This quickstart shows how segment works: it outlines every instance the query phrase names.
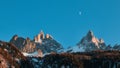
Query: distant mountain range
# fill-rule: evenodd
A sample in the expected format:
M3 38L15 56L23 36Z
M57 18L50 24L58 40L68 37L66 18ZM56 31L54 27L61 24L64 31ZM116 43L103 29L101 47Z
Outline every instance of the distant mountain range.
M41 52L45 54L46 53L57 52L55 53L68 52L86 52L96 50L120 50L120 45L116 45L112 47L111 45L106 45L103 39L97 39L99 38L95 37L94 33L90 30L88 32L86 35L86 36L83 37L81 41L80 39L80 43L79 41L75 46L67 48L68 49L64 49L62 45L58 42L49 34L44 34L44 33L41 29L41 32L39 34L35 36L33 40L32 40L28 38L26 38L26 39L22 37L18 37L18 35L14 35L10 41L10 43L11 43L17 46L20 51L27 53L33 53L39 50L43 51Z
M120 45L116 45L112 47L113 46L107 45L106 45L103 39L98 39L97 36L96 38L94 34L90 29L87 34L85 34L87 35L83 37L81 41L76 44L75 46L67 48L68 49L64 49L62 45L54 39L51 35L47 34L45 35L43 31L41 31L38 35L37 34L33 40L32 40L28 38L26 38L26 39L22 37L18 37L18 35L14 35L10 41L10 43L12 43L17 46L20 51L28 53L32 53L36 51L40 50L44 53L49 53L54 52L58 53L65 52L82 52L86 51L101 50L120 50Z

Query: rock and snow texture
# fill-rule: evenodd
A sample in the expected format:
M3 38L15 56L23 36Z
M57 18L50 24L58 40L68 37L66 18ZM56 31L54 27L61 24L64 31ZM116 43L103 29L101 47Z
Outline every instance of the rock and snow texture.
M27 53L23 52L24 57L25 56L32 57L42 57L42 55L39 55L38 52L31 53Z
M105 44L103 39L99 39L99 40L95 37L92 31L90 30L85 37L83 37L81 41L75 46L67 49L69 50L66 52L78 52L89 51L101 49L105 49L106 45L107 44Z
M99 39L97 38L96 38L91 30L90 30L85 37L83 37L81 41L76 45L80 46L79 45L91 46L89 45L93 46L92 45L97 48L99 49L100 47L105 46L104 40L102 39L97 40Z
M72 53L73 52L85 52L85 51L84 47L74 46L75 47L71 47L65 50L64 52Z

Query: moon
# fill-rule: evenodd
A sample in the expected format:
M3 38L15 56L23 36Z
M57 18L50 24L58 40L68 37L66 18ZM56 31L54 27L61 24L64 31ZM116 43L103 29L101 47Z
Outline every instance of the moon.
M82 13L83 12L79 11L79 15L82 15Z

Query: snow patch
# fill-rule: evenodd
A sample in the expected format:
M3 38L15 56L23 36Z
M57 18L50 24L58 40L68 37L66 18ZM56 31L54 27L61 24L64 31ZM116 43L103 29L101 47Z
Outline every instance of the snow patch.
M38 54L37 50L36 52L32 53L28 53L22 52L24 56L37 56Z
M84 47L79 46L75 46L73 47L72 47L68 49L64 50L64 52L70 51L71 52L85 52L85 51Z

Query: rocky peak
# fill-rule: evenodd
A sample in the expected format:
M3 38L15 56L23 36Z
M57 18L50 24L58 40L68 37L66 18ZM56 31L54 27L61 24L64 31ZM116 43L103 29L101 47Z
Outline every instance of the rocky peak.
M53 39L53 38L50 34L46 34L46 36L42 30L41 31L36 37L35 35L34 41L42 44L42 41L45 39Z
M86 39L89 41L93 40L91 39L95 37L92 31L90 30L89 30L86 36Z
M82 38L82 40L77 44L80 45L85 45L89 48L87 49L95 48L92 50L97 49L99 49L103 46L101 45L105 45L104 40L103 39L99 39L95 37L94 33L90 30L89 30L86 36Z
M53 38L50 34L46 34L45 38L48 39L52 39Z
M44 33L41 29L40 35L39 33L38 35L40 39L44 39Z
M13 40L17 40L18 36L19 35L14 35L12 39Z
M99 39L100 44L101 43L104 43L104 40L103 39Z
M94 34L92 30L89 30L87 34L87 36L94 36Z
M86 36L82 38L81 42L79 43L83 43L90 42L88 43L92 42L97 44L99 41L94 35L94 33L90 30L89 30Z
M44 32L41 30L39 34L37 36L36 35L34 39L36 43L37 42L42 43L42 41L44 38Z

